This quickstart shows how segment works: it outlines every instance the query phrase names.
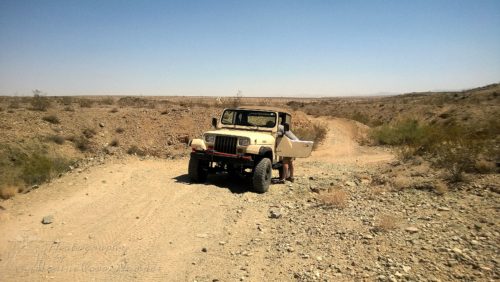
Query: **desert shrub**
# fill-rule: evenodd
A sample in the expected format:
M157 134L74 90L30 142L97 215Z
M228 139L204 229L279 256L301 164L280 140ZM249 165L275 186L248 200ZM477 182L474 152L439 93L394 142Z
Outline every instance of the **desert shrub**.
M90 128L87 128L83 130L82 133L86 138L91 138L95 136L96 132L95 130Z
M326 136L328 129L327 125L320 123L314 122L312 125L308 126L298 127L292 130L295 135L301 140L314 141L314 144L313 149L316 149L319 145L326 137Z
M115 102L113 98L111 97L106 97L104 98L100 100L99 99L99 104L104 105L113 105Z
M93 105L94 103L95 102L89 99L82 98L78 100L78 103L81 108L91 108Z
M60 98L60 102L64 105L67 106L71 105L74 101L74 98L69 96L64 96Z
M474 167L477 172L480 173L484 174L491 173L495 172L497 170L496 165L494 162L485 160L483 159L481 159L476 161Z
M396 229L397 225L398 225L398 221L394 216L388 215L382 215L376 220L374 228L378 232L386 232L391 230Z
M109 111L112 113L117 113L119 111L118 108L113 108L113 109Z
M0 112L4 111L4 108L0 106Z
M57 135L52 135L48 137L48 141L49 140L55 143L60 145L64 144L65 140L66 140L63 136Z
M76 110L74 108L70 106L66 106L64 109L64 111L73 112Z
M496 140L500 126L496 120L491 119L486 121L482 124L475 124L474 127L467 127L453 123L443 124L423 124L415 120L406 120L390 125L384 125L378 128L372 129L370 135L377 144L398 146L397 152L399 157L404 161L410 159L416 155L422 156L428 160L436 167L444 169L448 174L449 181L463 181L463 172L473 172L478 171L476 164L481 154L496 156L497 152Z
M83 152L89 151L91 147L91 143L90 142L85 136L81 135L81 136L75 138L74 141L73 141L76 148Z
M135 97L123 97L118 100L118 105L121 107L147 107L150 103L147 99L143 98Z
M19 189L14 186L10 186L4 186L0 187L0 198L4 199L8 199L16 195L16 194L18 190Z
M131 155L144 156L146 155L146 152L135 145L131 146L127 151L127 153Z
M434 184L434 192L439 195L443 195L448 192L448 186L444 183L442 181L438 181L438 182Z
M340 208L344 208L347 204L347 193L344 191L339 189L335 189L326 193L320 194L319 199L323 204L327 206L331 206Z
M0 147L0 186L5 187L19 187L23 182L28 185L39 184L50 179L56 175L68 169L69 162L65 159L58 156L48 153L43 145L38 143L25 143L21 146L17 145L2 144Z
M12 101L11 102L8 107L10 109L18 109L20 108L20 104L18 100L17 99Z
M370 119L367 115L362 113L358 111L355 111L349 118L353 120L357 121L363 124L368 125L370 124Z
M118 147L119 145L119 140L115 138L115 139L112 140L109 145L114 147Z
M115 132L120 134L124 132L125 130L125 129L121 127L117 127L119 128L116 128Z
M52 124L59 124L60 122L59 118L57 116L53 115L49 115L42 117L43 120L48 122Z
M33 93L34 93L34 97L32 98L30 102L32 107L31 108L32 110L41 111L47 111L51 104L49 98L45 96L42 96L42 92L38 90L34 90Z

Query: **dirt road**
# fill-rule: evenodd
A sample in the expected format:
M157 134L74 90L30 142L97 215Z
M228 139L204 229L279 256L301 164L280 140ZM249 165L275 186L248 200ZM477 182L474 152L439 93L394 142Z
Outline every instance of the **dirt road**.
M127 280L212 281L217 278L222 281L247 280L254 281L287 280L293 279L293 273L286 272L286 266L275 267L273 256L277 227L275 221L269 217L269 211L274 208L291 194L310 193L288 184L273 185L268 193L261 195L245 191L248 183L228 183L223 176L212 176L206 184L189 184L186 173L187 159L177 160L149 159L143 160L131 157L126 159L112 160L101 165L82 170L76 170L27 194L0 203L3 208L0 212L0 273L2 281L33 281L49 279L58 281L105 280ZM379 149L359 147L355 141L358 128L353 122L338 119L328 121L330 129L326 143L309 159L298 161L296 172L297 177L306 179L315 169L313 163L324 162L356 165L388 160L392 158L390 154ZM53 216L51 224L41 224L44 216Z

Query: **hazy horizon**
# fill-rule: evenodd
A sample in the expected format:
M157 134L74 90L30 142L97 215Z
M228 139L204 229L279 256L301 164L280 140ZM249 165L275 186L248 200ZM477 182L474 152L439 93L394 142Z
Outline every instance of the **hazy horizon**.
M0 95L31 95L34 88L53 96L73 95L196 96L234 96L240 90L244 97L311 97L393 95L414 92L437 91L458 91L500 82L500 1L445 0L403 1L261 1L242 2L222 1L215 2L145 1L126 3L113 1L0 1Z

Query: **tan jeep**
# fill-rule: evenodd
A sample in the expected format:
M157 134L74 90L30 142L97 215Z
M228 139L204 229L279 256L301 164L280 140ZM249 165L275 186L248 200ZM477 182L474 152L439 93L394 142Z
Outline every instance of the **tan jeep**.
M281 133L290 130L291 116L288 112L268 107L242 107L224 110L220 119L212 118L213 130L205 132L202 139L193 139L189 143L192 149L188 171L191 182L205 182L209 172L226 172L231 175L252 176L254 191L262 193L267 191L271 182L272 174L272 169L282 169L282 157L290 157L301 158L310 156L314 143L310 141L293 141Z

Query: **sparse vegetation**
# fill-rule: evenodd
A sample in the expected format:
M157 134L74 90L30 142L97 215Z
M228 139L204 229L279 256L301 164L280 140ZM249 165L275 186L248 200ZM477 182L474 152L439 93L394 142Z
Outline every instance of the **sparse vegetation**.
M59 118L57 116L53 115L47 115L42 118L43 120L48 122L52 124L59 124L60 122Z
M20 104L18 100L17 99L12 101L11 102L8 107L10 109L18 109L20 108Z
M391 230L396 229L397 225L398 225L398 221L394 216L388 215L381 215L378 219L375 224L375 230L379 232L386 232Z
M90 139L91 138L95 136L96 132L95 130L90 128L87 128L83 130L82 133L85 137Z
M55 143L60 145L64 144L65 140L66 140L63 136L57 135L52 135L48 137L48 141L49 140Z
M104 98L103 98L99 100L99 104L104 105L113 105L115 102L113 98L111 97L106 97Z
M49 98L45 96L41 95L44 94L39 90L35 89L37 90L33 90L34 97L32 98L30 102L32 107L31 109L37 111L47 111L51 104Z
M131 155L144 156L146 155L146 152L138 147L139 146L134 145L130 147L127 151L127 153Z
M16 194L18 189L16 187L12 186L8 185L10 186L4 186L0 187L0 198L4 199L8 199L14 197Z
M307 140L314 141L313 149L315 149L323 142L326 137L327 132L328 128L325 124L321 123L315 122L310 126L298 127L292 130L297 137L302 140Z
M90 108L92 107L94 103L95 102L90 99L82 98L81 97L78 101L79 106L82 108Z
M112 140L109 145L114 147L118 147L120 143L118 139L117 140L116 138Z
M476 167L480 154L494 155L498 153L495 144L496 137L500 132L495 118L495 121L489 120L483 124L475 124L471 127L454 124L427 124L414 120L405 120L389 125L384 125L372 130L371 135L376 144L397 146L397 154L401 160L406 161L411 159L415 156L421 156L428 160L435 166L443 169L448 172L448 180L455 182L464 181L463 173L478 171Z
M69 96L64 96L60 98L60 101L63 105L68 106L72 105L73 101L74 103L74 98Z
M1 161L0 162L0 186L5 187L17 187L23 182L28 185L39 184L49 180L60 173L67 170L69 163L66 159L52 153L47 152L42 145L34 143L21 147L14 145L2 144L2 149L0 152Z
M331 206L339 208L343 208L347 205L347 201L348 197L346 192L340 189L336 189L320 194L319 199L324 205Z
M91 146L90 145L90 141L83 135L82 135L78 137L75 137L73 142L74 142L76 148L78 148L81 152L85 152L90 150Z

